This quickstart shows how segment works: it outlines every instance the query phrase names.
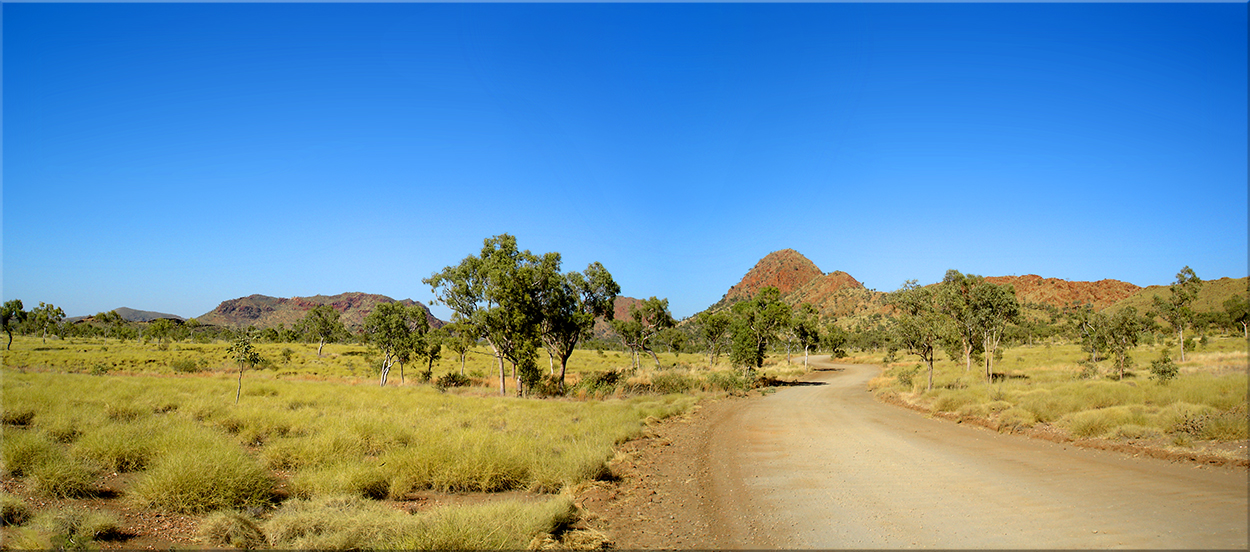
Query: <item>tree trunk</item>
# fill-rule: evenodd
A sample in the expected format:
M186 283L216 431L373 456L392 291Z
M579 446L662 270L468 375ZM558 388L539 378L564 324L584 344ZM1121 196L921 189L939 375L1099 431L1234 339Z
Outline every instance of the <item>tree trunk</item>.
M244 364L240 362L240 371L238 383L238 387L236 391L236 399L235 404L237 405L239 401L241 393L241 384L243 376L244 370Z
M552 355L550 350L548 350L549 358L549 375L554 375L554 356Z
M650 349L647 349L647 352L651 354L656 365L657 369L661 368L660 363L658 359L658 357L654 351Z
M501 355L495 354L499 364L500 390L500 395L505 397L506 393L506 377L504 361Z
M405 373L404 366L404 362L400 361L399 363L401 370L401 385L407 384L406 383Z
M933 379L934 369L933 352L930 353L927 359L928 368L928 372L927 391L932 391L933 387Z
M321 348L326 346L326 340L323 336L323 338L321 338L321 343L317 345L317 358L321 358Z
M1242 322L1243 326L1243 338L1249 340L1250 340L1250 323ZM10 335L10 345L12 338L10 333Z
M971 367L971 355L972 347L970 339L965 339L964 342L965 362L966 360L965 372L969 372Z
M461 366L460 375L463 376L465 375L465 359L466 355L461 353L460 358L461 362Z
M1185 358L1184 353L1185 351L1183 333L1183 327L1178 329L1178 340L1180 351L1180 361L1185 363Z

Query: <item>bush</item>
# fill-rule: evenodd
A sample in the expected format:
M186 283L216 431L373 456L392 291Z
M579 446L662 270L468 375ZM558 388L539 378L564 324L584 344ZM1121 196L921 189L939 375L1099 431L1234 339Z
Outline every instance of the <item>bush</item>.
M1172 361L1169 350L1164 349L1159 358L1151 362L1150 371L1154 378L1161 384L1165 385L1178 376L1179 370L1178 366Z
M196 373L202 371L203 367L198 363L190 359L175 359L170 364L171 369L175 372L182 373Z
M200 527L200 534L212 545L242 549L254 549L264 547L266 543L266 538L256 521L244 513L234 510L227 510L213 513L204 520Z
M667 371L654 375L651 379L651 385L654 392L662 394L683 393L689 392L695 385L695 381L688 374L676 371Z
M435 387L441 390L456 387L463 387L471 385L471 380L467 377L456 372L451 372L439 377L435 382Z

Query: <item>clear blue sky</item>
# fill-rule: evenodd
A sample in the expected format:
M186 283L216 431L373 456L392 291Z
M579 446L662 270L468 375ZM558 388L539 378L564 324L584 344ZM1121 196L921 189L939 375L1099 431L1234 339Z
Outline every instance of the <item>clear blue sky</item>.
M255 293L286 297L361 291L429 302L433 293L420 280L478 250L485 237L508 232L534 252L560 251L567 271L602 261L630 297L667 296L675 316L689 316L714 302L766 253L795 248L826 271L845 270L874 290L893 290L910 278L933 283L949 268L984 275L1036 274L1072 280L1122 279L1139 285L1166 284L1187 264L1203 279L1247 276L1247 3L1218 4L783 4L721 5L297 4L3 4L3 299L56 303L73 317L124 306L198 317L224 300Z

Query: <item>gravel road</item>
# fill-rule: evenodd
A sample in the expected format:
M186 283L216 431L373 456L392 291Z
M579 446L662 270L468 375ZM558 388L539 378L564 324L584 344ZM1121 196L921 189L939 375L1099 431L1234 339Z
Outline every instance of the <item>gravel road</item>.
M807 384L785 387L766 397L736 401L704 419L687 444L675 443L691 457L687 472L666 475L671 479L697 480L684 504L703 511L685 511L686 528L707 527L704 537L667 542L669 546L710 545L719 548L1090 548L1247 549L1249 487L1246 469L1208 467L1143 458L1002 434L926 417L919 413L875 401L865 387L880 368L858 365L833 365L821 360ZM621 544L663 544L623 538ZM661 472L657 488L667 488Z

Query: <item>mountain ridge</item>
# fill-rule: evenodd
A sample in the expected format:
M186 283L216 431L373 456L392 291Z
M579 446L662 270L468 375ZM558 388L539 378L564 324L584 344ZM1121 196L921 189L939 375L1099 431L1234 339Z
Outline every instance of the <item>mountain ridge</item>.
M261 329L283 325L290 327L304 317L306 312L317 306L328 305L340 312L344 325L350 328L362 325L365 318L378 304L396 302L410 306L419 306L424 312L432 327L436 328L447 324L431 313L427 305L411 299L397 300L387 296L360 292L347 292L331 296L321 295L285 298L256 294L223 301L215 309L196 318L202 324L238 327L254 326Z

